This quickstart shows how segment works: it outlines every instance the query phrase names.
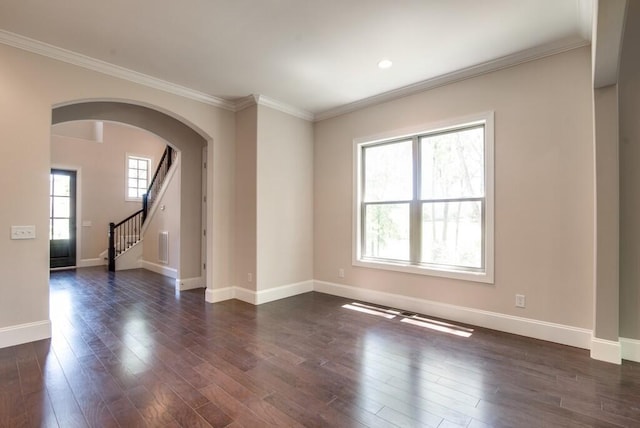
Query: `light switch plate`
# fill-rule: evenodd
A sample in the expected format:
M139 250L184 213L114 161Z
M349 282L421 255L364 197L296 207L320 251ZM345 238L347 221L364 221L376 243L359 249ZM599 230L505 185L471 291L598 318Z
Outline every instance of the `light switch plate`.
M11 226L11 239L15 240L36 239L36 230L34 225L29 225L25 226Z

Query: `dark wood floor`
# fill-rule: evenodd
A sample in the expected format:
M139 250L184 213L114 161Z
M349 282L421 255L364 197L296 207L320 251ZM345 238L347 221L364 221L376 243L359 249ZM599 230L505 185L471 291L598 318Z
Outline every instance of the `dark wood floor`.
M51 299L52 339L0 350L0 426L92 427L205 427L320 426L343 427L483 427L640 426L640 364L628 363L618 366L591 360L587 351L483 329L445 326L444 332L402 322L404 315L390 319L343 307L352 301L318 293L310 293L256 307L236 300L206 305L202 290L175 293L169 279L140 269L110 274L99 268L51 273ZM468 338L450 333L473 333Z

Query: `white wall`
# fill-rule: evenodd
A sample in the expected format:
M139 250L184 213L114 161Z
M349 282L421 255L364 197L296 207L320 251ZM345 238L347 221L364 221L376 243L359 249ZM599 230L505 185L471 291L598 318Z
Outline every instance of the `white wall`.
M313 280L313 125L309 122L264 106L258 106L257 165L257 289L261 290Z
M77 261L95 259L108 247L108 223L118 222L142 208L142 201L125 201L125 170L127 154L144 156L152 159L151 174L153 174L166 146L166 142L154 135L138 128L106 122L103 129L103 143L53 134L51 140L51 166L74 167L80 168L78 203L79 216L77 220L80 242L80 250ZM58 128L65 125L53 125L53 133ZM85 221L91 222L91 226L82 226Z
M589 48L582 48L459 82L320 122L315 127L314 175L315 219L314 243L315 279L351 287L385 292L453 305L587 329L593 328L594 175L591 73ZM352 214L352 141L357 138L478 113L495 110L495 284L491 285L351 266ZM515 293L527 295L527 309L514 308ZM338 268L345 268L345 279L338 277Z
M632 339L640 340L640 170L640 122L639 118L640 106L640 57L637 50L640 45L640 4L636 2L629 2L627 11L628 19L625 30L620 68L619 94L620 139L619 144L620 168L620 336ZM640 353L636 359L640 358Z
M256 204L257 178L256 173L257 151L257 106L253 105L241 111L236 114L236 147L235 212L235 266L234 285L250 290L256 291Z
M144 267L175 278L179 277L180 270L181 240L181 205L180 201L181 187L181 166L180 157L178 157L175 164L171 167L176 169L169 175L164 185L165 190L161 197L157 199L143 230L143 257ZM159 232L168 231L169 255L168 263L160 262L159 257Z
M122 100L149 106L178 118L201 132L209 140L208 217L208 257L207 284L211 289L228 287L233 264L232 253L232 228L234 165L234 113L212 106L81 68L0 44L0 116L4 119L0 130L0 180L3 184L5 203L0 211L0 229L5 231L0 237L0 274L3 279L0 285L0 346L48 335L48 180L51 161L50 155L51 115L54 106L79 100L94 99ZM10 225L36 225L37 236L36 240L14 241L9 239Z

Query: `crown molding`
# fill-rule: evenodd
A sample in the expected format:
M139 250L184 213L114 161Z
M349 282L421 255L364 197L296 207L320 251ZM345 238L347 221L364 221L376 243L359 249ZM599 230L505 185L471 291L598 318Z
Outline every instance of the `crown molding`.
M228 110L235 111L235 103L230 101L160 79L122 67L59 47L3 30L0 30L0 42L7 45L91 70L173 94Z
M240 111L254 105L259 105L271 108L301 119L313 122L315 118L314 114L305 110L293 106L266 96L261 94L254 94L237 100L235 104L235 112Z
M486 74L550 56L587 46L591 43L581 38L572 38L530 49L460 70L383 93L324 111L315 115L315 122L335 117L371 106L394 100L449 84Z
M252 105L262 105L308 121L315 122L335 117L364 108L474 77L586 46L590 44L589 40L576 37L527 50L423 81L314 114L310 112L260 94L255 94L233 101L227 100L141 73L65 49L0 29L0 43L4 44L108 75L221 108L235 112L240 111ZM591 0L579 0L582 10L586 11ZM582 18L586 24L588 19Z

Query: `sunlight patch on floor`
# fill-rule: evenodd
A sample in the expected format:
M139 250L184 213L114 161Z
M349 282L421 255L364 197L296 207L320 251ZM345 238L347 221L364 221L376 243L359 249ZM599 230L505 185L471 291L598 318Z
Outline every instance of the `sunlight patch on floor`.
M397 316L402 316L401 322L430 329L441 332L451 334L456 336L468 338L472 335L474 330L471 328L455 325L447 322L422 317L416 314L411 314L394 309L369 305L357 302L353 302L349 304L342 305L343 308L359 312L382 317L388 319L393 319Z
M348 309L360 312L378 316L383 317L388 319L392 319L396 317L396 315L394 315L384 312L384 310L378 310L370 309L366 307L358 306L351 304L346 304L341 307Z

